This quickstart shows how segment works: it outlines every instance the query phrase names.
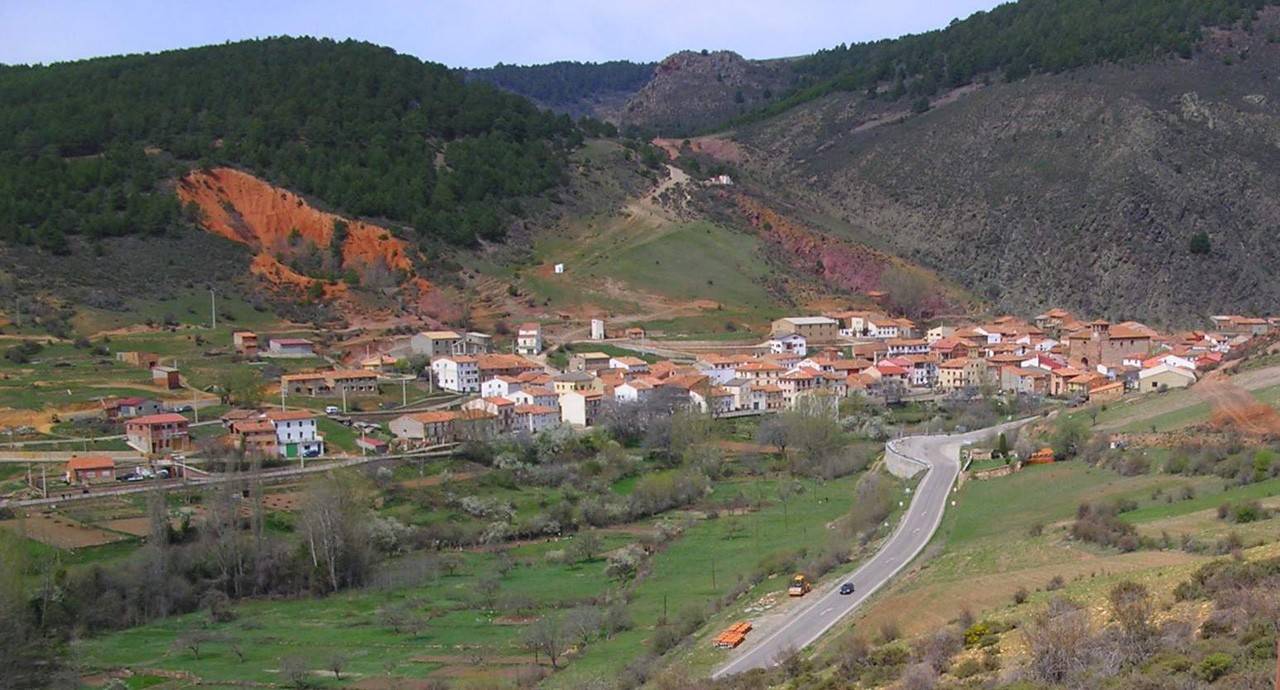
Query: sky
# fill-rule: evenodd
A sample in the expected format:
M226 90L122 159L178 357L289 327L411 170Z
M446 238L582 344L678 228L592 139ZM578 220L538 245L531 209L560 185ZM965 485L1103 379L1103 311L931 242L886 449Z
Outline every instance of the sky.
M618 59L653 62L681 49L732 49L751 59L799 55L838 44L890 37L942 27L952 20L1001 4L992 0L619 0L593 2L588 0L363 0L355 3L332 0L0 0L0 64L44 63L126 53L151 52L267 36L302 35L361 39L454 67L485 67L497 63L534 64L560 60L599 61Z

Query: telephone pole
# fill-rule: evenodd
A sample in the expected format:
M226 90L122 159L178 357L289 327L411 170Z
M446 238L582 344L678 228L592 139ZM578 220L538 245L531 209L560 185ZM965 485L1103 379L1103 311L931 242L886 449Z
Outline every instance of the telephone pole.
M216 322L216 297L214 289L210 287L211 305L211 329L216 330L217 325Z

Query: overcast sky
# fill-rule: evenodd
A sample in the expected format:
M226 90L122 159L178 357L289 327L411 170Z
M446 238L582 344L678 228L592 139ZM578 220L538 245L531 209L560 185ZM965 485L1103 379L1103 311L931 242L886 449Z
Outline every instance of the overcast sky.
M656 60L680 49L730 49L752 58L792 56L841 43L883 38L945 26L950 20L999 5L993 0L635 0L416 0L362 0L356 3L333 0L0 0L0 64L42 63L124 53L149 52L281 34L355 38L380 44L429 60L462 67L490 66L497 62L529 64L561 60L603 61L611 59Z

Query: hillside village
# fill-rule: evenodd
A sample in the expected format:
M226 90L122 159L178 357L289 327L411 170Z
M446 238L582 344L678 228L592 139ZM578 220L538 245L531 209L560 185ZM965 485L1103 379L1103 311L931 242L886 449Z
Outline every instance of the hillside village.
M609 338L601 321L592 327L596 340L579 343L563 368L548 363L542 324L522 323L511 338L512 354L496 352L489 334L443 330L421 332L383 353L367 355L347 369L292 373L279 377L282 408L255 415L236 410L222 416L237 447L294 456L324 447L313 427L282 432L274 446L258 438L285 420L300 421L306 412L288 409L290 399L355 397L376 393L406 356L425 365L412 374L456 396L446 407L401 415L387 422L388 447L403 451L517 433L535 434L560 424L579 429L594 427L613 407L651 402L690 408L717 417L762 415L814 402L835 409L841 399L859 395L881 404L1014 395L1078 405L1192 386L1201 376L1253 347L1275 327L1275 319L1233 315L1213 316L1206 330L1164 334L1139 322L1084 321L1061 309L1052 309L1029 320L1004 315L986 322L925 327L875 311L837 311L815 316L782 317L772 322L770 338L756 345L730 346L673 359L590 351L590 343L644 348L636 338ZM272 341L272 348L306 348L309 343ZM313 444L297 449L295 438ZM252 336L241 334L241 348Z

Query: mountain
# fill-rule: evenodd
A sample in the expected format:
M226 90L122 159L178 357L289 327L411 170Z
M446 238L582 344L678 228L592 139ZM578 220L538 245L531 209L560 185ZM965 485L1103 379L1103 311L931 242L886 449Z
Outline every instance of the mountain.
M1054 304L1111 316L1184 323L1206 313L1233 310L1269 312L1280 297L1280 284L1267 268L1280 258L1280 245L1272 232L1280 217L1272 192L1280 182L1280 111L1270 77L1280 66L1280 12L1270 7L1245 25L1207 32L1190 59L1172 56L1139 64L1093 66L1006 83L976 84L948 91L920 110L915 104L847 92L836 92L737 130L733 137L764 184L845 235L933 268L1003 308L1029 313Z
M672 136L683 136L717 125L768 103L784 90L791 81L790 62L783 60L759 61L748 60L731 51L682 51L666 58L655 68L652 79L628 100L620 116L623 127Z
M502 237L511 218L519 216L519 199L551 190L562 182L566 153L581 142L582 132L566 117L540 110L524 99L481 83L469 83L447 68L364 42L277 38L166 52L0 70L0 238L65 251L69 234L94 238L134 233L160 233L179 220L180 209L168 184L193 167L238 166L353 215L383 217L413 226L418 237L461 244Z
M587 116L615 122L625 102L653 77L655 63L637 63L619 60L600 63L565 61L530 66L498 64L490 68L464 70L464 75L469 80L486 82L525 97L543 107L575 117Z

